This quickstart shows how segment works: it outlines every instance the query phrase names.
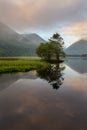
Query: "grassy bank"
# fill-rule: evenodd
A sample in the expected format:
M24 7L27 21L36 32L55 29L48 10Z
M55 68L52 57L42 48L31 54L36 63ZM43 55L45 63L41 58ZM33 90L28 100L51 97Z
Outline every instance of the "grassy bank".
M0 59L0 73L4 73L17 72L27 72L28 71L37 69L43 66L47 65L47 63L43 61L42 61L39 59L14 59L10 58L12 59L8 58L10 59Z

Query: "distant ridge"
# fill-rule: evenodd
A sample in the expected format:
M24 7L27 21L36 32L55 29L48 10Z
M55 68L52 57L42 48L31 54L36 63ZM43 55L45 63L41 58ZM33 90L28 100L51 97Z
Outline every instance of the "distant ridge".
M39 44L43 42L44 42L46 41L41 38L41 37L36 34L23 34L21 35L16 32L12 29L6 25L2 23L0 23L0 57L8 57L12 56L10 57L19 56L35 56L36 54L36 49Z
M5 25L5 24L0 22L0 40L2 40L13 39L14 36L14 38L18 36L18 34L7 25Z
M39 45L41 43L47 42L45 40L40 37L40 36L35 33L30 33L32 34L22 34L22 38L24 38L28 41L33 44L35 44Z
M73 55L86 56L87 54L87 40L86 39L82 39L78 41L73 44L66 49L65 50L66 55Z

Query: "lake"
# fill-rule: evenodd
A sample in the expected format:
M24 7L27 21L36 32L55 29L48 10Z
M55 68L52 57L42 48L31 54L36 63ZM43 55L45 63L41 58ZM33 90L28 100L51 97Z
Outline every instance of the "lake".
M80 59L82 58L69 58L71 59L66 59L63 65L52 65L46 68L41 68L38 70L25 73L21 73L4 74L0 75L0 130L87 130L87 60L86 58Z

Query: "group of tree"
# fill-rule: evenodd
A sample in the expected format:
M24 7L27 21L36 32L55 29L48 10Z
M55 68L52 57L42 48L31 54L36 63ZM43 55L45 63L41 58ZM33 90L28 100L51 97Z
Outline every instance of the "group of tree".
M47 61L50 61L55 58L58 62L59 62L62 56L65 56L63 49L64 43L63 38L57 33L53 35L48 41L49 42L43 43L41 43L39 47L38 47L36 52L38 56Z

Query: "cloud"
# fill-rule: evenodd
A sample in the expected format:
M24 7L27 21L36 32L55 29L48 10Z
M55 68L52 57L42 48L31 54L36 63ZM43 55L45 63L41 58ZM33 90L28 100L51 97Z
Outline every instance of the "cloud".
M87 14L86 13L87 2L84 0L63 0L65 1L57 0L22 0L0 0L0 17L1 21L3 21L16 29L20 31L27 30L37 29L41 29L45 30L54 28L67 25L68 24L74 22L80 21L83 19L85 19Z
M61 34L64 39L66 46L68 46L72 43L78 40L83 37L86 37L87 35L86 31L87 23L87 1L85 0L50 0L52 1L48 0L0 0L0 21L4 22L5 23L14 29L18 32L23 33L31 33L33 32L38 34L42 37L47 40L48 38L52 36L53 33L57 32Z
M86 29L87 25L87 20L81 22L75 23L67 27L63 27L62 30L65 36L69 36L67 35L71 36L82 37L87 37L87 27Z

